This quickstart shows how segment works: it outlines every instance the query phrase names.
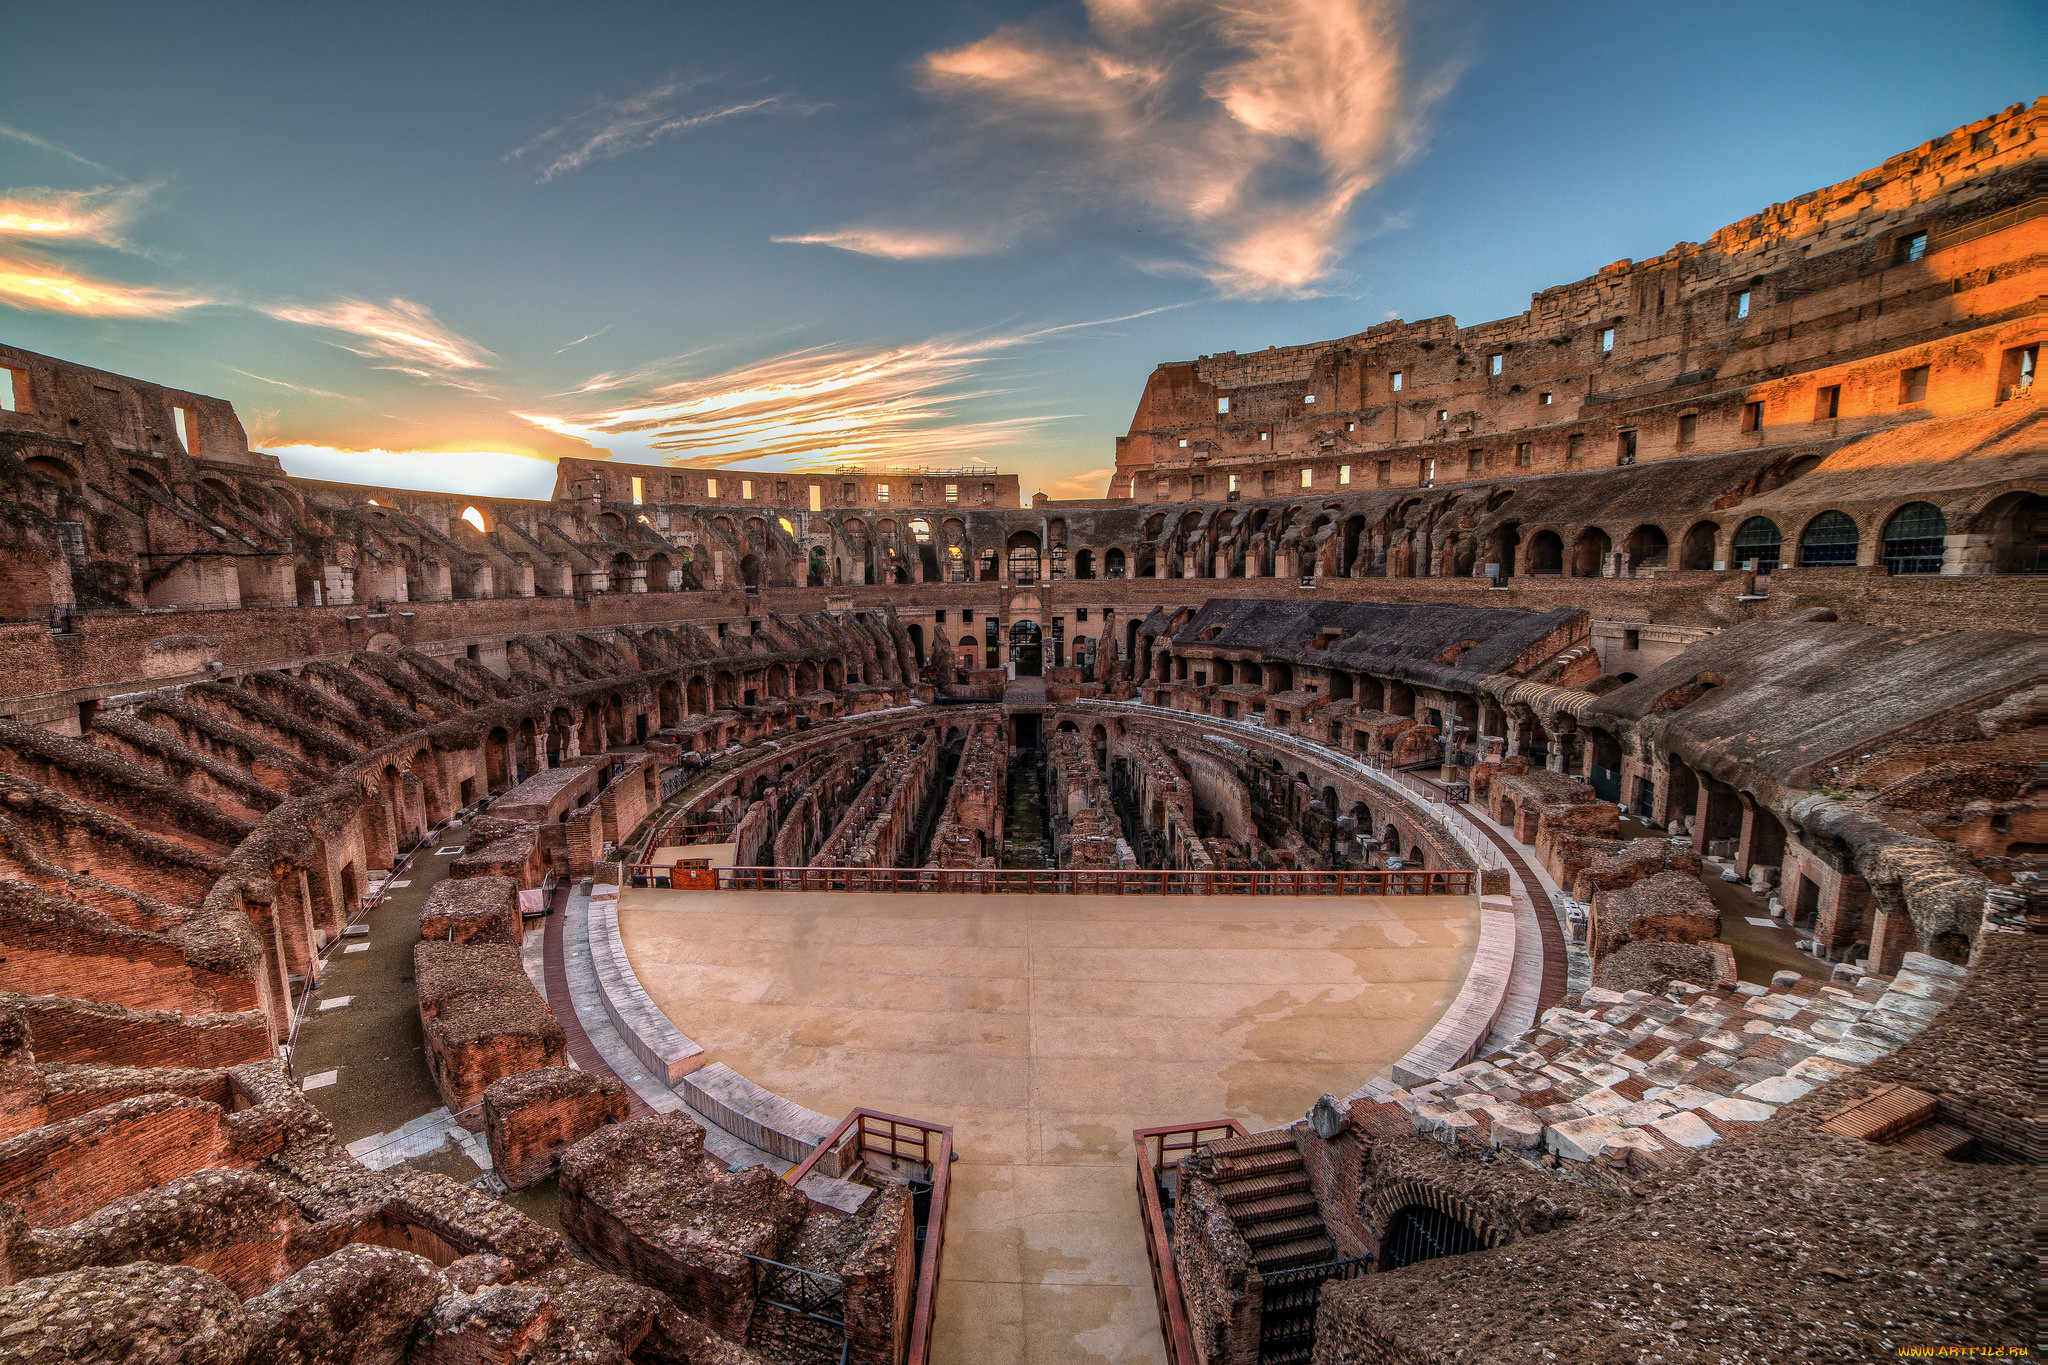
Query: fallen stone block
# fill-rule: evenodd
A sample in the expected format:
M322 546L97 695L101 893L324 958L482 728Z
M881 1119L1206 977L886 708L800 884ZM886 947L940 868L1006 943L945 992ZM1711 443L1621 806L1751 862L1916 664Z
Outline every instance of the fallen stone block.
M1699 1148L1707 1146L1719 1140L1719 1134L1697 1114L1688 1109L1679 1111L1652 1122L1649 1126L1670 1141L1684 1147Z
M1623 1131L1620 1125L1607 1117L1596 1115L1547 1126L1544 1137L1546 1146L1565 1160L1589 1161L1597 1157L1608 1139Z

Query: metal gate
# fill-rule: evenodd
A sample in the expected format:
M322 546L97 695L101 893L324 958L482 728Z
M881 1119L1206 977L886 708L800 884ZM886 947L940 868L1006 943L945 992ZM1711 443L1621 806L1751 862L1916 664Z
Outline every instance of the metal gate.
M1620 775L1617 771L1594 764L1589 766L1589 782L1598 797L1604 801L1618 803L1620 796Z
M1484 1242L1467 1224L1448 1213L1416 1203L1401 1209L1390 1221L1380 1244L1385 1269L1392 1270L1429 1259L1463 1254L1482 1249Z
M1261 1365L1283 1365L1290 1362L1308 1362L1316 1341L1315 1322L1321 1286L1329 1280L1347 1280L1364 1274L1372 1258L1364 1257L1264 1273L1259 1358Z

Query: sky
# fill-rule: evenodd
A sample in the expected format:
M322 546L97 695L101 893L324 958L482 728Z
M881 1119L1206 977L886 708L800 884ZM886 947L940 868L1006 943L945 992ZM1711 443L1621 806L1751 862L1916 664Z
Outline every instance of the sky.
M380 5L13 5L0 96L0 341L234 402L255 443L305 477L544 498L557 456L763 468L994 465L1053 497L1099 497L1147 376L1159 362L1345 336L1386 320L1453 314L1468 325L1522 312L1533 292L1692 239L2039 93L2038 14L2029 3L1547 4L1376 0L1090 0L1086 3Z

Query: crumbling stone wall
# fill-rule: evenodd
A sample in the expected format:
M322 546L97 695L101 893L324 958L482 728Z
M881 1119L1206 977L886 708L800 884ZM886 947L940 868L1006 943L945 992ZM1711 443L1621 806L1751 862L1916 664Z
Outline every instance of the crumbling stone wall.
M1009 748L1001 718L976 722L963 741L963 749L933 835L927 866L951 868L996 867L1001 857Z
M1588 945L1596 965L1626 943L1652 942L1697 944L1713 942L1720 934L1720 911L1695 875L1669 870L1619 889L1598 892L1592 900L1588 924Z
M567 1064L565 1034L525 974L518 949L505 945L424 941L414 947L415 975L426 1045L424 1058L439 1094L457 1121L474 1132L484 1130L482 1103L486 1088L503 1077Z
M623 1121L629 1112L625 1086L615 1078L566 1068L546 1068L498 1078L485 1090L483 1102L484 1133L492 1155L494 1173L512 1190L523 1189L555 1174L562 1151L607 1124Z

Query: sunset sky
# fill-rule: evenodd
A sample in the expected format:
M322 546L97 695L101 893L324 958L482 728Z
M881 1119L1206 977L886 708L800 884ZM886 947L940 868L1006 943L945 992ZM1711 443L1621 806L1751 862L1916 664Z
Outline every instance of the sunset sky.
M1951 127L2038 95L2038 12L2028 4L1409 4L1361 0L1096 0L1089 4L837 4L494 6L17 5L9 15L0 99L0 341L234 401L255 442L306 476L544 497L560 454L778 467L851 463L996 464L1055 497L1098 497L1148 371L1161 361L1342 336L1390 318L1454 314L1466 325L1523 311L1533 291L1692 239L1751 211L1856 173Z

